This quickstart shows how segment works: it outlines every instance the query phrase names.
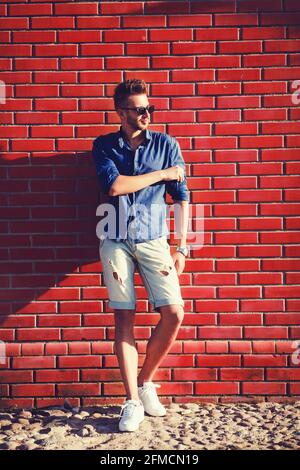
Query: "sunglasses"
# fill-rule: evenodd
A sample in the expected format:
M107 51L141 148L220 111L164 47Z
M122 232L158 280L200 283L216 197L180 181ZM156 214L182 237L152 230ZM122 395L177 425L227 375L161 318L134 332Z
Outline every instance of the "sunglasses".
M154 111L155 107L154 105L149 106L149 105L145 107L127 108L123 107L119 109L134 110L136 111L138 115L142 115L146 113L147 110L151 115Z

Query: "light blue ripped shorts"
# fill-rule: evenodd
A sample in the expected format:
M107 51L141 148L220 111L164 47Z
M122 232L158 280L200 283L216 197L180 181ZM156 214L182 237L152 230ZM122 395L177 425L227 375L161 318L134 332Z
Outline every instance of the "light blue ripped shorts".
M99 252L103 270L104 282L108 290L109 298L109 307L116 309L136 309L136 296L134 284L134 272L136 267L142 279L146 289L154 311L159 311L157 307L173 304L185 305L181 295L179 280L175 266L171 255L170 248L166 235L159 237L159 238L142 242L136 243L131 239L120 241L107 238L100 240Z

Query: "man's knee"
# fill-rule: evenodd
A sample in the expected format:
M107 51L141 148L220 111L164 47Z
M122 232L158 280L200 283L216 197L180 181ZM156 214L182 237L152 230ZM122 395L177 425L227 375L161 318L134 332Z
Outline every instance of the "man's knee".
M178 304L171 304L173 305L168 305L159 307L162 320L165 320L171 323L176 325L181 324L184 318L184 310L182 306Z

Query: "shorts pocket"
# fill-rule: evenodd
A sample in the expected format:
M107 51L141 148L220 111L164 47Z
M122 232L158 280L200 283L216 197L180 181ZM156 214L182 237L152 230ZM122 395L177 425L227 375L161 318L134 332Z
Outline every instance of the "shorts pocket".
M101 250L103 246L106 239L105 237L104 239L100 239L99 242L99 250Z
M160 236L159 240L161 244L165 249L169 249L170 246L167 239L165 235L161 237Z

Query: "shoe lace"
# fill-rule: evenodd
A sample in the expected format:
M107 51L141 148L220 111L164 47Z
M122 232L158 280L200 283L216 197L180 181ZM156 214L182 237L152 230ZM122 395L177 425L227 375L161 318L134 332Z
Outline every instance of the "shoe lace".
M137 402L131 400L127 400L121 407L121 409L119 417L129 418L133 413L136 406L137 408L138 404Z
M158 384L152 383L153 382L149 383L148 383L145 389L145 392L150 394L151 395L151 399L155 401L156 404L161 406L161 404L157 395L156 388L160 388L162 387Z

